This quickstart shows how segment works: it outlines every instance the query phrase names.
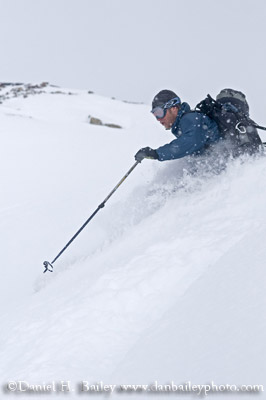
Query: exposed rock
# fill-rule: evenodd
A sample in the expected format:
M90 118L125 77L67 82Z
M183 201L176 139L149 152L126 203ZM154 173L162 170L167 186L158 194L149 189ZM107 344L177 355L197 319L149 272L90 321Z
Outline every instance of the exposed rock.
M49 92L52 94L66 94L62 92L63 91L57 90L55 91Z
M106 123L103 125L111 128L115 128L122 129L122 126L121 126L117 124L110 123Z
M27 99L28 95L33 95L43 93L46 91L42 90L46 85L47 87L48 83L44 82L39 85L37 83L36 85L19 83L9 83L1 82L0 85L0 98L1 102L16 97L22 96L22 97Z
M33 95L46 93L48 92L44 89L48 86L58 88L58 90L49 93L53 94L72 95L75 93L69 92L65 92L56 86L55 85L51 85L50 86L48 82L43 82L40 84L34 84L12 83L0 82L0 99L1 103L6 100L16 97L23 96L21 97L26 98L30 95Z
M145 103L141 102L133 101L123 100L124 103L133 104L140 104L141 105Z
M96 117L88 116L90 124L102 126L106 126L112 128L122 129L122 126L118 125L119 124L109 123L104 123L98 118L94 118Z
M14 83L10 82L12 83L6 82L1 82L0 85L0 87L13 86L23 85L23 83Z
M89 115L89 118L90 124L97 125L103 125L102 121L99 119L94 117L90 117Z

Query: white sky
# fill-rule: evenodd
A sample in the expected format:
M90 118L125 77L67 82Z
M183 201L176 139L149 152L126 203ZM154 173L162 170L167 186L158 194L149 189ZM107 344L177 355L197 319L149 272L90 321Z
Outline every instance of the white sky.
M39 82L45 81L65 87L92 90L99 94L118 98L149 103L159 90L166 88L176 91L184 101L190 102L192 106L208 93L214 95L223 87L232 87L242 90L247 94L252 112L256 106L256 115L266 120L266 93L265 88L266 54L266 2L262 0L131 0L0 0L1 19L0 28L1 32L0 39L1 46L0 81Z

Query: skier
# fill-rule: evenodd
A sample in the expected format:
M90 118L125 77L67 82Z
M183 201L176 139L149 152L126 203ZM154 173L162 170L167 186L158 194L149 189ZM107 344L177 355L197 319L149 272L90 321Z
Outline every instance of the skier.
M177 137L171 142L156 149L148 147L143 148L138 151L135 156L136 161L140 162L145 158L157 160L161 161L177 159L190 155L200 154L204 153L206 149L211 147L214 143L218 142L221 136L216 123L204 114L196 111L191 111L189 105L185 102L181 103L180 97L172 91L168 90L161 90L154 98L152 102L152 112L156 119L163 125L166 130L170 130Z
M249 106L243 93L233 89L223 89L216 97L216 101L209 96L197 105L195 110L191 111L189 105L184 102L182 104L180 98L173 92L169 90L162 90L153 99L151 112L164 127L167 130L171 129L176 138L170 143L155 149L148 147L143 148L138 151L135 156L136 161L140 162L145 158L155 159L162 161L176 159L191 155L196 155L203 154L207 149L211 149L215 143L219 155L225 159L231 156L235 158L243 154L248 154L250 155L258 153L263 154L263 144L259 135L257 129L261 129L266 130L266 128L260 126L250 119L249 114ZM217 142L220 142L221 146L217 147Z

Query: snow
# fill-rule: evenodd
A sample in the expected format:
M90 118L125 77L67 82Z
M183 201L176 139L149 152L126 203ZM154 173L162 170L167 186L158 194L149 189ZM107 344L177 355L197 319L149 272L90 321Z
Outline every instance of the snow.
M0 200L1 248L1 296L0 369L2 386L9 381L20 380L36 384L70 380L73 390L68 397L73 399L81 396L76 387L82 381L116 384L149 384L157 380L162 384L172 380L176 383L192 382L202 384L213 381L219 384L265 384L265 339L266 327L265 316L266 296L265 292L266 226L265 206L266 190L266 158L248 158L232 162L219 174L211 172L203 159L196 175L189 159L161 163L146 159L137 167L78 237L54 264L54 272L43 274L43 260L51 261L115 186L134 163L134 155L139 148L148 145L155 148L171 140L172 135L163 132L149 113L149 105L131 104L79 91L60 89L61 93L52 93L55 89L47 86L44 93L5 100L0 108L1 144L1 183L2 195ZM122 130L89 124L88 115L102 119L106 123L118 123ZM133 394L131 398L145 398L144 394ZM234 394L226 393L226 398L235 398ZM245 399L255 396L244 394Z

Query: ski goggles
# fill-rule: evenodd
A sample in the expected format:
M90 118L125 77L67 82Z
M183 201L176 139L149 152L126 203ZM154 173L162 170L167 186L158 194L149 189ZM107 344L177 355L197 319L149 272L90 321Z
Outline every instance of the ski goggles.
M177 104L181 104L181 101L179 97L175 97L167 102L163 105L161 106L157 106L153 109L151 111L153 114L157 119L161 119L165 117L167 110L177 105Z

